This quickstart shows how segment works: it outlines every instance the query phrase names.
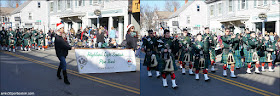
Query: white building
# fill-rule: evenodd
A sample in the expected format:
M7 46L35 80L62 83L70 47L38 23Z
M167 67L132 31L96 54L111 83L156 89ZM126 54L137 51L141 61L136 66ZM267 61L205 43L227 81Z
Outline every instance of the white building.
M134 24L136 31L140 30L139 20L136 18L140 18L140 16L134 15L130 15L128 11L129 0L51 0L53 1L48 1L49 7L50 22L49 24L50 28L55 29L56 27L56 23L63 22L64 22L65 26L65 31L70 30L68 29L73 28L77 33L77 30L81 28L83 29L87 27L99 28L101 26L107 28L109 32L113 26L119 33L118 43L121 43L125 38L126 32L123 31L126 30L130 19L132 24Z
M167 24L169 20L169 16L173 14L175 12L163 11L155 11L153 16L153 20L152 25L156 25L155 26L153 30L156 32L158 32L157 34L162 36L164 31L162 27L167 28L168 28Z
M1 7L0 10L0 27L9 28L7 27L12 27L11 17L10 14L15 8L3 7Z
M188 27L186 28L190 29L190 33L194 35L198 34L199 32L202 33L203 33L204 28L209 26L207 23L207 7L206 3L202 0L193 0L195 1L191 1L187 2L180 8L169 17L170 18L169 21L170 31L175 34L178 34L182 33L182 29Z
M210 30L215 32L222 33L221 29L224 28L230 28L234 33L238 33L243 32L245 28L249 28L249 29L257 32L261 32L262 30L262 24L263 20L259 19L258 15L261 13L265 13L267 17L265 21L265 25L264 30L270 32L275 32L279 34L280 29L279 31L280 26L279 22L280 14L279 6L280 0L229 0L206 0L206 1L208 8L208 15L210 27Z
M45 32L49 29L48 24L48 6L47 1L35 1L27 0L17 8L10 14L11 16L11 20L13 29L20 28L30 28L34 27L36 29L42 30L41 29Z

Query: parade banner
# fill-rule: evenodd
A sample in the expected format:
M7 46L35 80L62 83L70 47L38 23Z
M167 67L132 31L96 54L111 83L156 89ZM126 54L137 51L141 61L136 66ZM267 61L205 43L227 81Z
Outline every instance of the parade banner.
M131 49L75 49L76 60L77 62L79 73L102 73L119 72L132 71L136 71L136 63L134 51Z

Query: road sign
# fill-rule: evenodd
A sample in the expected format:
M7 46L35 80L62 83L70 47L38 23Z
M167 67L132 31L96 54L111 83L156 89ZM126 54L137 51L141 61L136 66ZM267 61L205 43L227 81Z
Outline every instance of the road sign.
M258 16L261 20L265 20L267 17L268 16L264 13L260 13Z

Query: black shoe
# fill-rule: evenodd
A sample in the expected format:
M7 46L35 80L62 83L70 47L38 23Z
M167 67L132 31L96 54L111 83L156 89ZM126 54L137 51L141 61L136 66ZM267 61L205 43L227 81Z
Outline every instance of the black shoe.
M57 75L58 79L62 79L61 75L60 75L62 68L60 67L58 67L57 71Z
M70 81L69 83L67 75L66 69L64 72L63 70L64 79L64 83L68 85L70 85Z

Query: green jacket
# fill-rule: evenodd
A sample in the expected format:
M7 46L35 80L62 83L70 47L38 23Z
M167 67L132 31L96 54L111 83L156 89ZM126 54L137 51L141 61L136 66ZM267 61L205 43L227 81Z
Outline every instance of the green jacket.
M231 39L231 35L225 36L227 35L221 37L221 38L223 42L224 49L229 49L230 48L230 44L234 43L233 42L233 39Z
M233 42L232 46L233 50L239 50L240 44L240 40L237 35L233 40Z

